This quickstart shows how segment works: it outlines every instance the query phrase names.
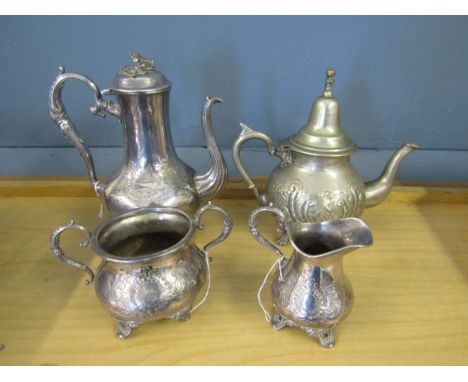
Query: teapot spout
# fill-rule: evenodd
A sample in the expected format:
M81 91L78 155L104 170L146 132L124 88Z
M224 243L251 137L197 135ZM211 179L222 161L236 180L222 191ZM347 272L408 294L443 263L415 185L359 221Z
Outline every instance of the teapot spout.
M217 193L223 189L228 179L228 171L225 161L212 130L211 123L211 108L216 103L223 103L222 99L206 97L206 102L203 109L202 116L202 126L206 141L207 147L211 157L212 163L212 167L204 174L195 177L195 186L196 188L202 203L209 200L214 197Z
M365 203L365 207L371 207L380 204L388 195L390 191L392 183L399 168L402 162L406 157L408 155L415 150L421 148L418 144L406 143L395 152L389 160L380 176L376 179L365 183L366 188L365 193L366 198Z

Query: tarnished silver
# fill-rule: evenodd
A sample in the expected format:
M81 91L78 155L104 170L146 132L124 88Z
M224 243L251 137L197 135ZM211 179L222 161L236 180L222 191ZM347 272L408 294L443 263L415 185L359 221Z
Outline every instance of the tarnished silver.
M83 226L72 221L68 224L58 228L51 234L49 246L54 256L64 263L81 269L88 273L89 277L85 282L86 286L94 283L96 294L103 305L117 321L117 331L119 338L126 338L131 334L131 330L145 322L165 318L176 320L186 320L190 318L190 314L206 300L210 289L210 278L208 249L226 239L232 228L231 217L221 208L208 203L197 211L193 217L189 214L179 209L167 207L142 208L114 217L100 225L93 233ZM102 260L95 273L89 267L66 256L60 247L60 235L68 229L77 229L84 232L86 239L80 244L83 248L90 243L93 250ZM223 215L224 223L223 230L219 237L208 243L201 249L194 244L192 239L197 229L204 229L200 221L203 213L208 210L215 210ZM196 298L206 281L207 287L203 298L196 304Z
M68 73L60 66L58 75L51 87L49 97L50 116L64 135L77 149L85 162L91 184L111 214L120 214L133 209L153 205L177 207L193 213L203 203L212 198L224 187L228 178L228 171L223 157L212 131L211 122L211 109L214 104L224 102L219 98L207 98L202 113L202 126L208 148L212 161L212 167L204 174L196 176L195 170L180 160L176 153L172 139L169 121L169 96L171 84L162 73L155 68L152 60L146 59L133 52L131 57L135 65L125 67L117 74L110 88L101 92L99 88L90 78L78 73ZM92 155L68 115L62 101L62 89L67 80L78 80L83 82L91 89L96 103L90 109L93 114L103 117L108 113L120 120L124 130L124 158L122 164L105 182L100 182L97 178ZM114 95L117 99L117 104L103 98L104 93Z
M354 216L360 216L364 208L376 205L383 201L390 191L391 185L400 164L405 157L420 146L415 144L405 143L390 159L381 175L376 180L364 182L350 163L350 155L356 150L356 146L340 127L339 103L332 92L335 71L331 69L326 72L325 90L313 104L308 123L296 133L284 140L276 147L272 141L266 134L256 131L241 123L241 132L233 147L233 158L236 166L245 182L254 193L260 205L272 205L280 209L292 219L301 222L316 222L339 219ZM278 156L281 161L269 177L266 194L261 194L243 166L240 157L240 153L243 143L252 139L259 139L265 142L270 156Z
M317 338L323 347L332 348L335 343L335 329L338 323L345 319L351 311L353 300L352 287L343 270L341 257L355 249L372 245L372 235L367 225L361 219L352 217L332 221L316 223L301 223L290 220L280 209L264 206L253 211L249 220L249 226L252 234L257 241L278 254L278 259L267 274L258 292L258 300L268 322L277 330L286 326L297 327L303 330L309 335ZM287 259L279 249L260 235L256 225L256 217L262 212L271 212L275 214L280 225L280 230L286 234L293 247L293 254ZM262 291L272 273L271 293L274 310L272 318L264 306L261 299Z

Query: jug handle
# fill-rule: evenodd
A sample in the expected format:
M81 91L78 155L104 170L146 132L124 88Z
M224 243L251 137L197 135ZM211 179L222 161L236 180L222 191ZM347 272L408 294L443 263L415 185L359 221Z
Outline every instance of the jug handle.
M258 215L265 212L270 212L278 216L277 223L278 221L278 231L281 235L285 235L286 231L285 225L287 221L287 217L285 215L281 210L271 206L263 206L256 209L250 215L248 224L252 235L259 243L270 249L278 255L281 262L285 258L284 254L274 245L263 237L259 232L257 227L256 220Z
M258 189L248 174L243 165L240 158L240 153L243 143L251 139L260 139L266 143L269 155L271 156L275 155L281 159L282 163L289 163L287 152L283 148L277 149L270 138L264 133L254 130L242 123L239 124L242 130L239 136L233 145L233 158L236 166L241 176L247 184L249 189L251 189L254 193L256 198L260 205L266 205L266 194L260 194Z
M205 294L201 300L191 309L191 313L195 310L205 302L208 296L210 290L211 284L210 264L211 259L208 255L208 249L215 245L219 244L227 238L230 233L232 229L232 221L229 215L225 210L220 207L213 205L210 201L196 212L194 216L194 223L198 230L204 230L204 225L200 221L201 215L206 211L210 209L220 212L224 218L224 227L222 233L215 239L206 244L203 248L203 252L205 256L205 261L207 269L207 288Z
M120 107L109 100L104 99L101 92L96 84L89 78L83 75L76 73L66 73L64 67L59 67L59 74L51 86L49 94L49 100L50 116L59 129L70 143L78 150L86 165L90 181L93 188L99 197L100 183L97 178L93 158L89 150L84 141L78 133L73 123L69 117L62 100L62 92L65 82L70 79L82 81L90 88L93 93L95 101L95 105L90 108L91 113L104 118L106 112L120 119Z
M50 237L49 243L49 247L55 257L62 262L68 265L76 267L83 270L89 274L90 278L89 280L85 280L84 284L89 285L93 283L95 275L93 271L87 266L66 256L60 247L60 237L63 232L69 229L77 229L84 232L86 235L86 239L80 243L80 247L86 247L89 243L91 237L91 233L82 225L75 223L72 219L68 224L57 228L53 232Z
M259 234L256 223L256 219L258 215L264 212L270 212L278 216L279 219L277 219L279 227L278 231L284 234L286 230L285 228L285 224L287 220L283 212L277 208L270 206L264 206L258 208L251 213L249 220L249 226L251 233L257 241L261 244L274 251L279 257L273 264L267 273L257 293L257 297L258 303L265 316L266 321L272 323L270 314L265 307L262 300L262 292L270 276L275 269L278 268L279 274L279 279L283 281L282 266L283 260L285 260L284 254L274 245Z

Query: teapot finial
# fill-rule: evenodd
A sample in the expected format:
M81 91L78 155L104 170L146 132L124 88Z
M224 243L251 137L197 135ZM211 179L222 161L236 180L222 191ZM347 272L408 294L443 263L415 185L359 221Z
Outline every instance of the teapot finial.
M340 127L340 108L339 101L332 93L336 71L331 68L324 73L326 74L325 87L321 95L314 100L307 124L296 133L286 139L284 144L294 151L309 155L332 156L343 156L348 155L355 151L356 146Z
M329 69L326 71L326 75L325 88L323 94L324 97L333 97L332 90L333 85L334 81L334 77L336 73L337 72L333 69Z

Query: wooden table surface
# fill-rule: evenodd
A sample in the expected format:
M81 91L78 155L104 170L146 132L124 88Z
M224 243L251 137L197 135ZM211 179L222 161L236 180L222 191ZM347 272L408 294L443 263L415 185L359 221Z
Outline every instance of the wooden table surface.
M113 321L97 300L93 288L83 284L87 274L56 261L48 250L48 239L52 229L72 219L91 228L97 227L99 202L88 190L86 181L69 179L24 179L4 178L0 183L0 365L356 365L395 365L468 365L468 187L395 187L389 198L380 206L366 210L362 217L370 225L374 238L373 247L352 252L344 258L344 267L355 291L355 305L349 317L338 326L336 347L326 350L300 330L289 328L276 332L267 324L256 300L257 289L276 256L252 239L247 227L248 214L256 205L254 200L248 199L239 182L232 181L227 192L214 202L227 210L233 218L234 228L228 240L212 249L212 291L206 303L187 322L159 321L143 324L126 340L117 340ZM77 244L81 237L68 232L61 241L67 254L96 267L99 259L88 249L80 249ZM201 245L217 234L222 224L214 212L205 216L206 230L196 234L196 242ZM259 227L266 232L274 230L274 220L266 217Z

